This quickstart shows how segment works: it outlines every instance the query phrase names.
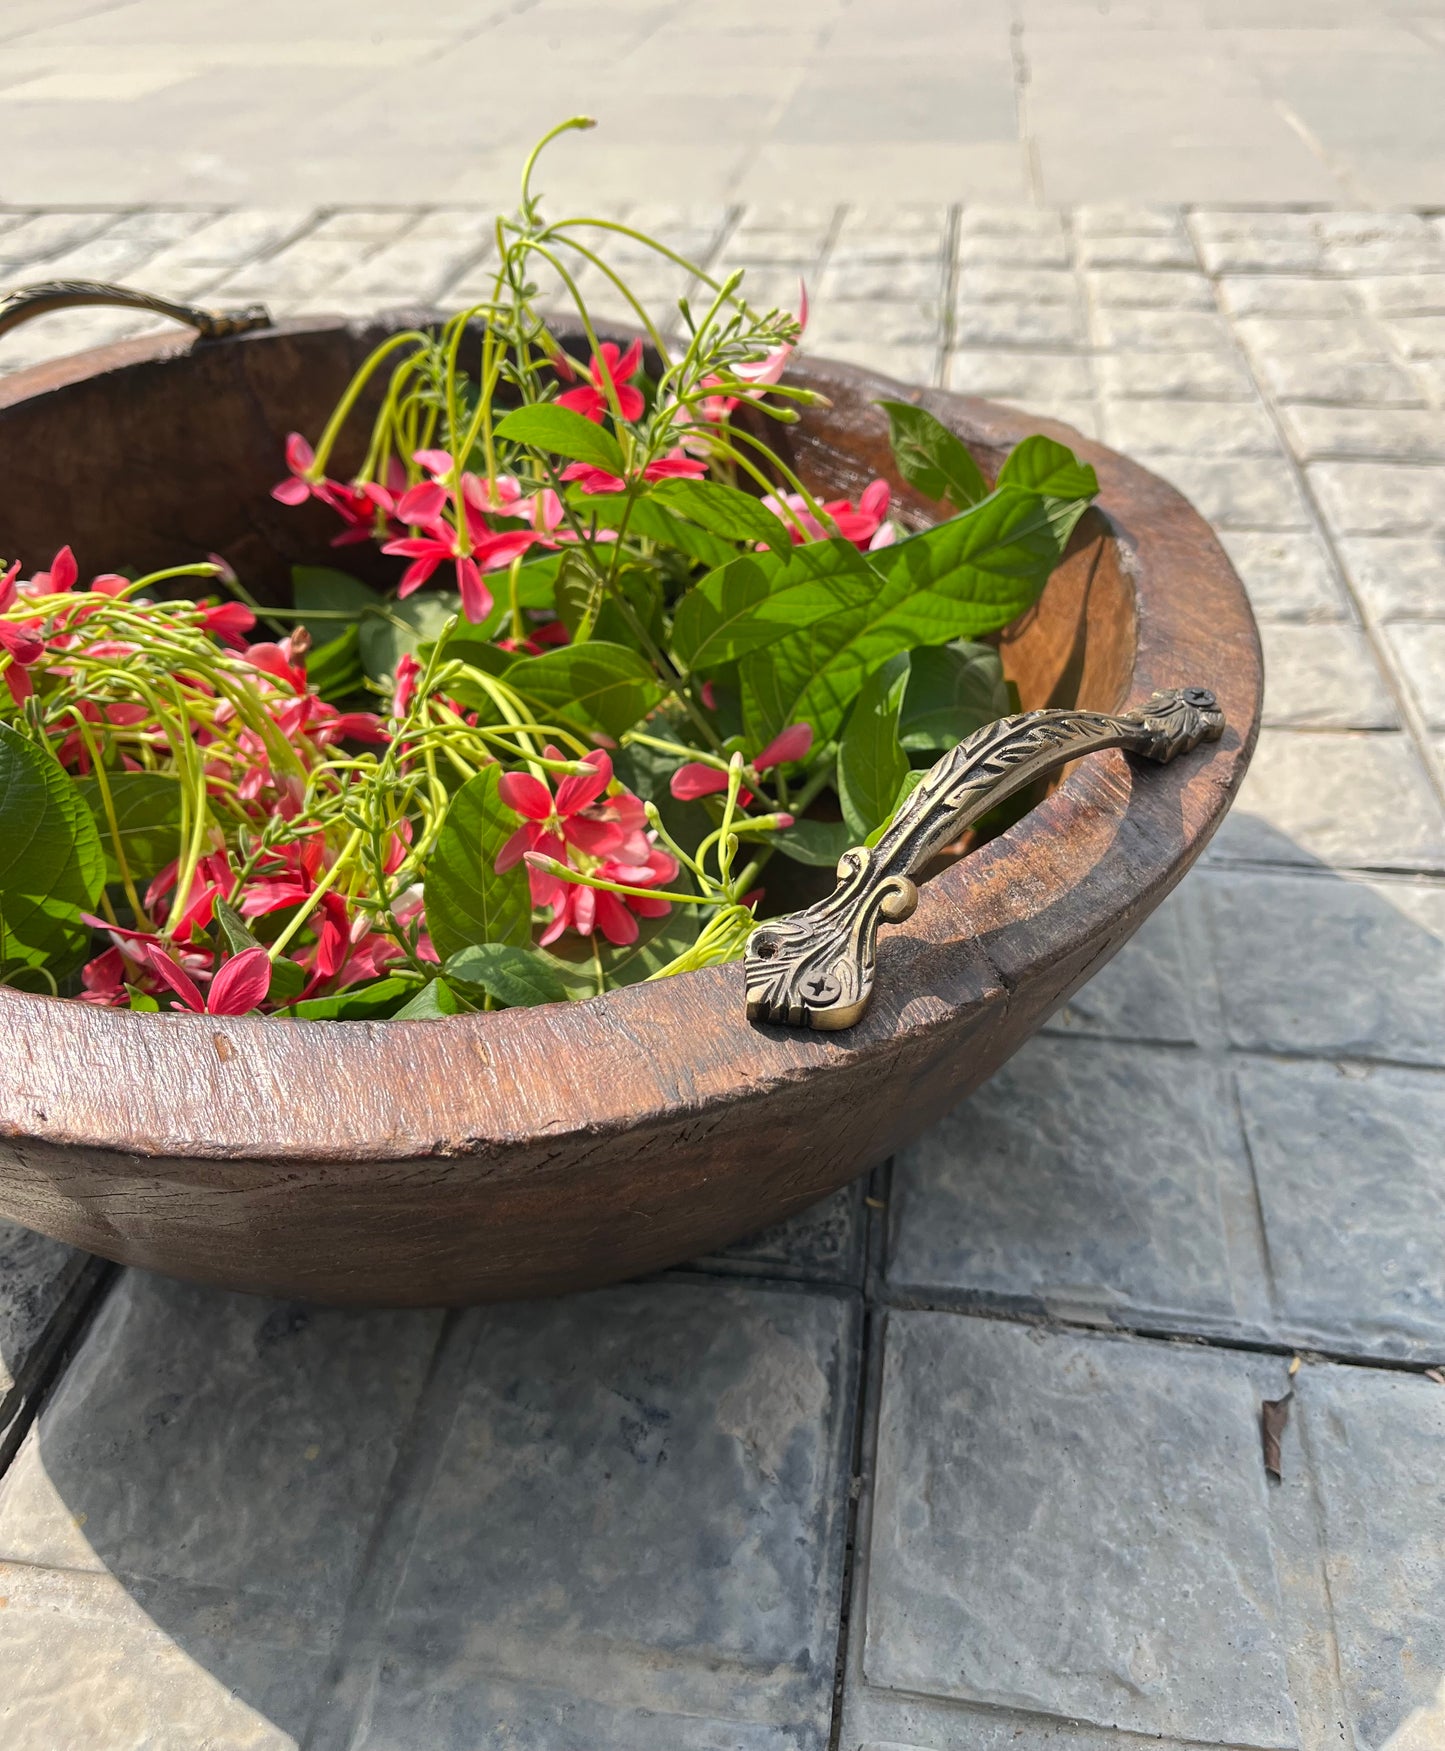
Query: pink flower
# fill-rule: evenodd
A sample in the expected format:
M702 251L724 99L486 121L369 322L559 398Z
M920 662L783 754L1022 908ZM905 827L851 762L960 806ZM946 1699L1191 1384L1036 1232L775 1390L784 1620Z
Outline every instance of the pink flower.
M549 899L540 903L553 905L553 918L538 941L545 946L569 929L587 937L599 930L611 944L622 947L635 941L640 933L636 917L661 917L671 910L670 900L640 895L618 895L578 882L572 882L531 865L534 853L528 853L529 872L535 885L539 877L548 885ZM675 877L678 868L675 859L651 844L641 862L625 863L617 858L605 858L591 872L601 879L633 887L661 886Z
M44 654L45 645L25 623L16 624L0 621L0 654L9 657L4 669L4 677L15 704L23 703L33 692L33 683L27 669Z
M568 774L558 784L555 797L545 782L529 773L506 773L499 780L499 794L503 802L523 818L523 825L506 841L495 863L499 874L515 866L527 850L537 849L544 838L557 841L556 856L565 856L568 843L590 855L602 855L621 846L625 834L622 825L603 799L614 774L610 757L604 750L593 750L583 762L592 769L587 774ZM562 759L561 751L548 745L547 758Z
M706 474L707 464L704 460L687 457L680 448L643 468L641 477L645 482L673 478L700 478ZM629 481L598 467L582 463L573 463L561 472L561 480L578 482L585 492L599 494L625 491Z
M893 544L895 534L892 525L886 522L891 496L887 481L876 479L862 493L856 505L846 499L828 501L820 507L836 526L836 533L864 550L875 550ZM762 503L787 524L793 543L831 538L835 530L823 526L812 514L800 494L770 495L763 497ZM785 507L795 515L791 518L785 514Z
M67 544L56 553L49 570L35 573L22 593L32 596L61 594L69 592L78 580L79 572L76 560L71 548Z
M271 497L285 504L295 506L303 503L314 494L317 483L310 474L315 464L314 450L300 433L293 432L286 437L285 456L290 476L273 487Z
M270 986L271 966L267 951L259 945L243 951L226 962L215 974L204 998L193 980L157 945L151 944L146 947L146 958L151 970L176 996L184 1007L192 1012L214 1015L242 1015L256 1008L266 996Z
M795 763L804 759L812 746L813 730L807 723L798 723L783 729L751 762L752 772L760 773L778 766ZM727 770L702 762L687 762L677 768L670 781L670 791L675 799L684 801L697 799L710 794L725 793L729 782ZM750 791L741 788L738 801L745 807L753 800Z
M641 800L626 790L606 796L613 772L610 756L598 749L584 759L592 771L564 776L554 794L546 783L527 773L507 773L500 780L499 795L523 820L499 853L495 867L500 874L526 859L534 906L551 908L552 917L539 939L544 947L570 929L587 936L600 928L609 941L619 944L635 940L637 927L633 913L657 917L668 911L671 902L610 894L565 879L531 861L538 856L628 886L658 886L676 876L676 861L653 845L645 828L646 814ZM563 758L558 749L548 746L548 758Z
M642 344L640 339L633 342L623 354L613 342L602 342L598 353L592 355L589 374L590 382L557 397L557 405L580 413L588 419L600 423L613 407L606 390L611 387L624 420L635 421L643 414L645 404L643 395L631 382L641 364Z
M349 526L331 540L337 546L370 540L376 532L378 519L393 516L395 509L395 494L376 482L346 484L314 475L315 453L301 434L292 432L287 438L285 450L289 476L272 489L272 497L287 505L297 506L312 498L329 505Z
M253 611L241 602L229 601L202 606L200 618L202 627L223 643L239 650L246 649L246 635L256 626L256 617Z

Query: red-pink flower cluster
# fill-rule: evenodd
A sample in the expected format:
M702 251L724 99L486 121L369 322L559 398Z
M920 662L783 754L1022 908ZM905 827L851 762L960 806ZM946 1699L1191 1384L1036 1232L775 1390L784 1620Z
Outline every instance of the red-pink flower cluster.
M505 773L498 784L502 800L521 817L521 824L496 857L496 870L502 874L531 854L541 854L584 874L629 887L655 888L676 878L677 862L654 843L646 828L644 804L623 787L614 791L611 756L599 749L584 757L590 771L563 776L554 794L546 782L528 773ZM528 863L533 904L551 909L551 918L538 941L547 946L569 929L587 937L599 930L614 945L630 944L640 934L636 916L659 917L670 911L670 902L659 898L615 894L569 880ZM547 758L563 760L560 750L549 745Z

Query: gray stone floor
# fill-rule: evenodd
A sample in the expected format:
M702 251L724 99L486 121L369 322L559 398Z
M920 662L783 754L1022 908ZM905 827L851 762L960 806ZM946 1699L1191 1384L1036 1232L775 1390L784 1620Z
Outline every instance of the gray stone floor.
M336 1314L205 1292L132 1272L102 1275L62 1249L11 1233L0 1254L0 1745L7 1751L170 1747L557 1751L1122 1751L1130 1744L1436 1751L1445 1725L1445 1307L1445 222L1412 211L836 204L815 207L690 203L634 212L689 250L744 265L777 297L808 277L814 348L1063 415L1172 477L1215 523L1254 596L1269 654L1268 726L1242 801L1202 865L1126 950L994 1081L901 1160L787 1228L660 1280L573 1301L456 1314ZM107 274L184 296L269 297L278 309L350 308L468 292L485 273L485 216L469 207L217 208L0 210L0 282ZM0 344L3 369L136 326L89 313L35 324ZM1260 1403L1286 1394L1299 1356L1278 1483L1262 1465Z
M1144 201L1288 201L1386 207L1445 203L1445 0L943 0L434 0L413 9L363 0L248 0L244 7L179 0L6 0L0 8L0 99L6 124L0 200L38 202L478 200L512 186L519 154L561 117L587 112L604 126L596 142L561 145L547 176L599 196L764 201L805 190L810 198L1077 202L1108 193Z

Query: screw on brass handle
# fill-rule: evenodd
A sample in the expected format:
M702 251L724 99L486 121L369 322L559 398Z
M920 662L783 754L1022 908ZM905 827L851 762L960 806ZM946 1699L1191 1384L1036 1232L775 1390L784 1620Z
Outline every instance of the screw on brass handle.
M266 306L255 304L232 310L209 310L133 289L90 281L55 281L18 289L0 300L0 336L35 316L73 307L101 305L149 311L192 326L203 339L219 339L272 325Z
M943 757L926 774L874 846L847 850L837 865L838 885L830 896L803 911L761 924L750 936L743 959L748 1019L832 1031L851 1027L861 1019L871 999L875 979L877 930L881 922L899 922L911 915L918 901L917 876L934 856L988 810L1047 771L1090 752L1115 747L1163 763L1221 735L1225 722L1212 693L1201 687L1155 693L1142 707L1118 716L1079 710L1044 710L1003 718L979 730Z

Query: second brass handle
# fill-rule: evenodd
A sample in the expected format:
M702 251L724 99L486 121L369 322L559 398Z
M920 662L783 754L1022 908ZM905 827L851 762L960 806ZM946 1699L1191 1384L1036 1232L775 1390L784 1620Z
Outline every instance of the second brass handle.
M267 307L258 303L230 310L215 310L172 300L136 289L89 281L52 281L18 289L0 300L0 336L33 317L69 308L88 306L108 306L148 311L192 326L203 339L219 339L272 325Z
M830 896L795 914L761 923L748 939L744 960L747 1015L751 1020L834 1031L859 1022L873 994L878 925L907 919L918 902L917 878L932 858L991 808L1044 773L1089 752L1114 747L1164 763L1223 733L1224 718L1212 693L1201 687L1155 693L1143 706L1119 716L1080 710L1043 710L1004 718L985 726L938 760L900 807L876 845L849 849L838 862L838 885Z

